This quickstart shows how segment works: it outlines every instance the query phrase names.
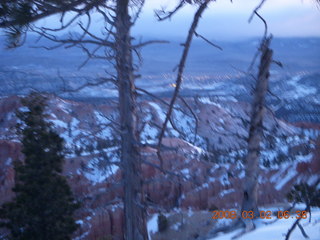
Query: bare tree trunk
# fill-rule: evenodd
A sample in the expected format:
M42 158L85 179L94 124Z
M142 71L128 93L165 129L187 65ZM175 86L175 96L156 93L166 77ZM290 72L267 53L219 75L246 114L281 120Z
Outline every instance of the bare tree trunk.
M136 124L137 120L136 113L136 103L132 54L131 45L131 39L130 30L131 26L130 17L128 11L129 0L118 0L116 12L117 16L116 23L116 65L118 78L119 104L121 135L121 154L122 168L124 180L124 207L125 223L124 236L126 240L144 240L148 239L146 224L145 210L144 206L142 190L141 167L141 161L138 146L138 142L136 132Z
M257 202L258 194L258 182L259 166L260 148L260 144L262 140L263 132L263 124L264 108L265 98L268 90L269 74L270 65L272 60L273 51L269 48L271 37L264 40L261 46L261 53L262 51L260 62L258 78L257 80L252 108L250 127L248 142L248 152L245 161L245 177L243 190L244 190L243 197L242 208L241 212L246 211L254 211L255 216L259 215L258 210ZM245 220L246 231L251 231L254 227L253 222L249 220Z

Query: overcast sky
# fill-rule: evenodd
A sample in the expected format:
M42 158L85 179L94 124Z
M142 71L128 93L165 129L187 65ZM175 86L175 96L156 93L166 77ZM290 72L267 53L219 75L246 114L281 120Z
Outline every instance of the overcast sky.
M261 0L233 0L233 4L228 0L217 0L211 3L201 19L197 32L211 39L218 40L236 40L253 37L261 36L264 31L264 25L256 16L249 25L248 20L254 8L259 4ZM315 0L267 0L259 12L268 21L269 31L276 37L320 37L320 5L316 4ZM148 38L161 38L168 39L185 37L197 7L189 4L177 13L171 20L167 20L163 22L158 22L154 14L154 10L164 7L168 10L172 9L177 5L177 0L145 0L145 4L141 15L133 29L133 35ZM56 25L59 21L57 17L51 17L51 18L41 21L40 25L52 27ZM93 17L94 33L101 32L100 28L104 23Z
M262 34L264 30L262 22L256 17L249 25L248 19L252 11L260 2L260 0L233 0L233 4L228 0L218 0L210 4L203 17L200 22L198 32L210 38L218 40L228 40L258 36ZM259 13L267 20L270 33L277 37L293 37L316 36L320 37L320 8L316 5L315 0L267 0ZM154 9L159 9L163 6L170 10L176 1L170 0L147 0L140 19L134 29L134 33L142 36L159 37L182 37L186 36L188 27L190 26L193 15L197 7L187 6L169 21L158 23L154 16Z

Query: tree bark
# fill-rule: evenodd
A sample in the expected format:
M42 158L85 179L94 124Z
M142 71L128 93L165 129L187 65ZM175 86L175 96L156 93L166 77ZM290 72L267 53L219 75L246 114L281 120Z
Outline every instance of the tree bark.
M243 199L241 212L246 211L254 211L255 216L259 215L258 210L257 202L258 198L258 182L259 166L260 148L260 144L262 140L263 134L263 122L264 110L265 98L268 90L269 74L270 65L272 60L273 51L269 48L271 37L264 40L261 46L261 53L262 51L260 62L258 77L256 84L252 109L248 142L248 152L245 161L245 177L243 189ZM244 223L245 223L247 232L254 228L253 222L247 219Z
M134 79L133 61L131 43L131 36L130 32L131 24L130 16L128 10L129 4L129 0L119 0L117 3L116 15L117 13L116 26L116 64L118 79L119 101L119 106L121 138L121 158L124 186L124 214L125 218L124 237L127 240L146 240L148 237L146 226L146 220L142 190L141 165L141 161L138 146L138 141L136 127L137 122L136 111L136 101Z

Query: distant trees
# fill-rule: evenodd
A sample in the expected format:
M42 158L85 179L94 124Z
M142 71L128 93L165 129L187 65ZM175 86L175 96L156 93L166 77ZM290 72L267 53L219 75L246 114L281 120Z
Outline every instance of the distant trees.
M45 121L45 99L41 95L33 94L22 101L24 106L27 107L27 111L19 111L17 115L21 122L18 126L18 132L22 137L22 152L25 157L23 162L17 161L14 166L15 174L15 185L13 189L15 196L12 201L4 204L0 209L0 226L10 229L11 234L11 239L18 240L27 240L31 239L38 240L62 240L71 239L71 234L76 230L78 226L73 218L73 214L79 205L75 200L68 184L64 176L62 176L64 157L63 139L51 129L51 124Z

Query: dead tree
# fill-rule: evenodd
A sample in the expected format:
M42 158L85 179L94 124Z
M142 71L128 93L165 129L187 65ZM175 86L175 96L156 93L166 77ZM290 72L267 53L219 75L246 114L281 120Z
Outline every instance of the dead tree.
M270 44L272 37L264 38L261 47L261 56L258 77L256 82L256 86L254 90L254 97L252 105L248 144L248 151L245 160L245 177L243 187L243 200L241 210L241 212L246 211L253 211L256 217L258 213L257 199L258 201L258 181L259 169L260 146L263 136L263 123L265 107L265 99L268 91L269 75L270 66L272 61L272 56L273 52L270 48ZM254 226L252 221L245 221L246 231L253 230Z
M160 161L162 167L162 158L161 153L162 141L169 121L170 121L171 117L176 101L179 96L180 89L182 84L185 66L191 45L193 36L199 37L201 38L211 45L218 48L218 49L222 50L221 48L208 40L196 32L197 27L200 19L203 13L206 9L211 0L206 0L202 1L196 1L193 3L199 5L198 9L195 14L191 25L188 31L188 34L185 43L182 44L183 50L181 58L178 65L178 71L174 90L173 95L170 101L164 122L159 135L157 150L157 155ZM159 21L161 21L169 19L187 3L193 4L192 1L187 1L181 0L174 10L167 12L163 10L159 11L155 11ZM195 118L197 123L196 116L193 114ZM187 104L184 100L184 104L188 105Z
M121 141L121 156L124 179L124 198L125 228L125 239L143 240L148 238L146 226L146 219L142 191L141 164L138 146L138 138L136 129L137 125L135 88L134 81L134 71L133 67L130 30L131 24L128 7L129 1L127 0L118 0L116 11L117 18L116 27L117 31L116 38L116 67L118 76L119 102Z
M115 67L116 76L109 78L103 78L94 83L90 83L80 87L83 88L92 85L99 85L108 82L114 82L118 88L121 144L121 165L124 178L123 180L124 188L124 211L125 217L124 238L128 240L143 240L148 239L146 226L145 205L143 201L141 171L141 163L138 146L136 126L137 125L135 87L134 81L135 79L132 51L145 45L154 42L152 41L138 44L134 46L131 42L132 38L130 30L141 11L144 1L134 1L124 0L114 1L102 0L87 1L83 0L67 1L63 1L59 0L47 2L34 0L32 1L27 0L23 1L13 0L15 1L3 1L0 5L0 28L5 28L9 37L9 47L17 47L24 43L23 39L27 32L31 30L43 37L57 43L57 45L47 49L52 49L60 46L71 47L76 46L81 48L87 55L88 59L100 59L112 62ZM92 11L96 11L105 20L105 34L102 36L98 36L90 32L91 20L91 15ZM61 14L60 22L61 26L55 29L36 26L36 21L56 14ZM64 30L77 21L81 32L80 36L71 34L66 38L62 39L57 37L55 33ZM68 12L74 16L70 19L64 18ZM138 9L135 16L132 16L134 6ZM83 18L86 18L86 25L83 24Z

